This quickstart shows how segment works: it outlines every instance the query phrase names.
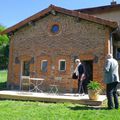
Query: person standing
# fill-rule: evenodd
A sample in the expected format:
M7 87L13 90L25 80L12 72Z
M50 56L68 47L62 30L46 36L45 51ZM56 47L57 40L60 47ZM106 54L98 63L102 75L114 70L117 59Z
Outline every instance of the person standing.
M75 71L73 72L77 74L75 75L78 76L78 93L82 92L84 95L84 90L82 84L82 83L85 78L85 72L84 67L80 60L81 59L77 59L75 60L76 66L77 64Z
M108 105L108 109L113 109L115 106L115 109L118 109L119 107L118 97L117 90L117 85L119 81L118 66L118 62L113 58L112 54L108 54L107 56L104 71L105 69L104 82L106 85L106 94L108 102L107 105ZM112 98L114 98L114 104L112 99Z

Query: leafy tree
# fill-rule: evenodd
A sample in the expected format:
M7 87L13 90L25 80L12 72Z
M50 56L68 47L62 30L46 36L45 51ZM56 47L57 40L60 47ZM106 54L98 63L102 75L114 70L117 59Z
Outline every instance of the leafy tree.
M8 44L9 40L10 39L6 36L8 35L0 35L0 46L6 46ZM1 25L0 26L0 31L1 33L4 29L5 31L5 27Z
M8 39L7 35L0 35L0 69L7 69L8 63L9 49L9 37ZM0 31L1 33L4 29L5 31L5 27L1 25L0 26Z

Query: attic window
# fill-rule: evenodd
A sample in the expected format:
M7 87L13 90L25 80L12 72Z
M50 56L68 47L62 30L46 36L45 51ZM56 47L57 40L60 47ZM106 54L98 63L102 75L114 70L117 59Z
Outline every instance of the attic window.
M53 33L58 33L59 31L59 25L55 24L53 26L52 24L51 31Z

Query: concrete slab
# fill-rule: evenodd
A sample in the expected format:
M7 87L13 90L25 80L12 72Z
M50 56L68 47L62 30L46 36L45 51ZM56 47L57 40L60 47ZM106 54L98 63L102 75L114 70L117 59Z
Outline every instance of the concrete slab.
M87 94L83 95L75 94L68 93L64 94L58 94L42 93L29 92L15 91L0 91L0 99L7 99L22 100L36 101L47 102L52 102L61 103L68 102L77 104L81 104L93 106L100 106L106 98L106 96L104 95L100 95L98 100L97 101L89 100L88 96Z

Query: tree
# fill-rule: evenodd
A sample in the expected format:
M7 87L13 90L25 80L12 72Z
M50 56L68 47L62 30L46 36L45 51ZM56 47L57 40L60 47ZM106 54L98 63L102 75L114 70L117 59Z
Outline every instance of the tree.
M9 39L7 35L0 35L0 69L7 69L8 64L9 50ZM1 25L0 26L0 31L1 33L4 29L5 31L5 27Z
M0 46L4 46L8 45L9 41L9 37L8 39L7 35L0 35ZM4 29L5 31L5 27L1 25L0 26L0 31L1 33Z

